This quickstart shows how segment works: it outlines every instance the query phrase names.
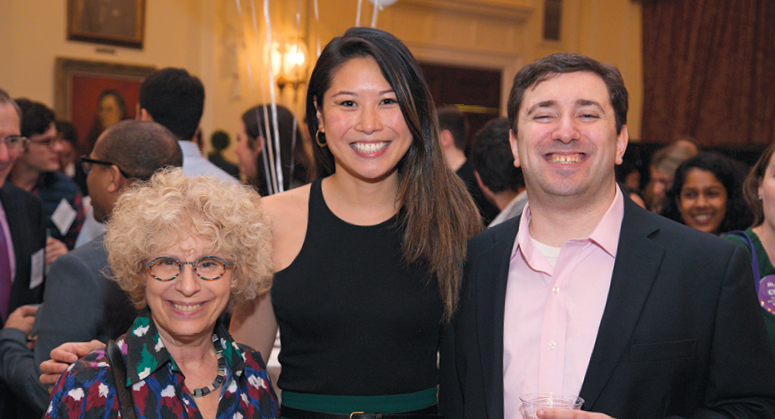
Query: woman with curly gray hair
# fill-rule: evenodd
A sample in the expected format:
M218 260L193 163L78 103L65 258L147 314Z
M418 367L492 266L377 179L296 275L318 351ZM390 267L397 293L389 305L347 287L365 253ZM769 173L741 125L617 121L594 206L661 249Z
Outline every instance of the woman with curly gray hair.
M237 345L219 321L221 314L268 291L271 285L270 226L259 206L259 195L246 186L227 185L213 178L188 178L178 169L169 169L154 175L149 182L136 185L120 196L108 225L104 243L107 250L113 278L141 311L130 330L117 341L126 369L126 382L117 382L103 348L92 352L68 370L56 385L46 417L111 417L119 408L118 386L130 387L137 417L176 417L230 418L239 415L246 418L275 418L279 408L260 355L245 345Z

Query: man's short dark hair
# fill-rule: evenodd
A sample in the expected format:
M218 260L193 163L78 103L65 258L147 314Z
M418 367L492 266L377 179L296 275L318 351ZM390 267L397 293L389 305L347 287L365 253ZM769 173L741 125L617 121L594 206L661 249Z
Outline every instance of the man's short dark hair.
M169 129L178 139L189 140L193 138L202 117L205 95L203 86L200 80L183 69L173 68L164 68L153 73L140 85L139 98L140 108L146 110L155 121Z
M181 167L183 161L182 152L173 133L162 125L152 121L125 120L112 125L105 130L95 146L94 153L99 159L108 161L116 165L127 174L138 179L149 179L158 170L165 167Z
M525 91L546 80L561 74L585 71L594 73L601 77L606 85L615 115L617 135L621 132L622 126L626 124L628 105L628 94L622 77L617 68L611 65L601 63L589 57L574 53L555 53L540 59L522 68L515 76L508 103L508 116L513 132L517 133L518 115Z
M459 150L465 150L467 145L466 144L469 132L469 123L466 115L455 106L445 106L438 109L438 116L440 131L447 130L451 133L453 138L455 147Z
M21 123L22 118L22 114L21 110L18 105L10 96L6 91L1 88L0 89L0 104L11 104L11 105L16 111L19 117L20 123Z
M470 158L474 169L476 170L485 186L495 193L501 192L505 190L518 191L525 186L522 171L514 165L514 160L509 141L509 122L507 118L501 117L490 121L480 130L475 135Z
M55 121L55 115L53 111L45 105L39 102L32 101L25 98L20 98L15 100L22 113L21 124L21 136L29 137L45 133Z

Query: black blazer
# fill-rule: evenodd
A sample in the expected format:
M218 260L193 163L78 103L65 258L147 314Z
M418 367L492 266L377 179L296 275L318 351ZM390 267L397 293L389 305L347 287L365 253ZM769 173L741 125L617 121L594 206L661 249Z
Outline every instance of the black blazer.
M9 314L15 309L22 305L29 304L36 304L42 302L43 290L43 282L30 290L30 278L32 270L32 256L45 248L46 236L45 218L41 203L35 196L6 181L0 190L0 203L5 211L12 239L15 256L16 271L10 299ZM38 260L42 265L38 267L43 273L43 253Z
M775 417L775 365L754 290L750 260L743 247L673 222L644 210L625 197L624 216L608 298L587 372L579 395L586 401L582 409L607 414L618 418L699 417L716 417L721 413L734 417ZM452 325L446 332L442 343L439 403L443 415L448 418L503 418L503 318L509 261L519 224L519 217L481 233L470 241L460 305Z
M44 281L30 290L30 278L32 270L32 256L45 248L46 235L45 218L41 203L35 196L6 181L0 190L0 203L5 211L14 247L16 270L12 287L9 310L9 314L21 305L42 303ZM0 418L31 417L32 412L17 399L4 382L0 381ZM43 273L43 251L37 261L41 265L37 267Z

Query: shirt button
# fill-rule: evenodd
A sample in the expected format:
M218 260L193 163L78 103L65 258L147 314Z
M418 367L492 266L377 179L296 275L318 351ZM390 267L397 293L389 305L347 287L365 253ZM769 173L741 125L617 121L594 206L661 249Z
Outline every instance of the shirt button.
M552 292L555 294L558 294L560 290L559 287L556 286L552 288Z
M556 343L554 341L550 341L549 343L549 347L552 349L554 349L556 347Z

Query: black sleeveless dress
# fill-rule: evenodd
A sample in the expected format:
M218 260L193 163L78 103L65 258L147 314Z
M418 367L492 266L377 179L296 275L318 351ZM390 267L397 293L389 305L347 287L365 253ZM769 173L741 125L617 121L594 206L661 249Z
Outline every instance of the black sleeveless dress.
M374 226L356 226L337 218L326 205L321 190L321 179L311 185L307 231L301 251L291 265L275 274L271 297L280 332L282 349L279 355L282 371L277 385L284 391L314 394L362 396L404 394L428 389L438 384L437 353L443 308L435 276L430 275L426 264L407 266L402 259L401 246L403 230L397 221L399 216Z

